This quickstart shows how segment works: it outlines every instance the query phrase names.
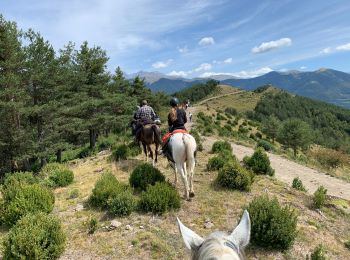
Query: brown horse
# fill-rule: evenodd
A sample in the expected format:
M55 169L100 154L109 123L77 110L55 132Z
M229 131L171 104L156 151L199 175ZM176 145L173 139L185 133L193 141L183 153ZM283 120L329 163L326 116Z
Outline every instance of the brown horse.
M148 152L152 160L153 166L156 162L157 164L158 149L161 144L162 143L161 138L160 128L155 124L147 124L142 127L139 140L141 141L146 158L146 161L148 161ZM153 144L155 145L155 149L154 154L151 147L152 143ZM155 157L154 159L154 155L155 153Z

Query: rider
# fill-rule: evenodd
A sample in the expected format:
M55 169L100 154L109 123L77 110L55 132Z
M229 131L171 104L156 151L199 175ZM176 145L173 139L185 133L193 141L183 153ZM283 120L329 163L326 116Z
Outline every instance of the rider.
M135 134L135 140L138 141L140 136L139 136L141 132L142 127L147 124L152 124L154 120L156 117L156 115L152 107L147 104L149 103L145 100L144 99L141 103L141 106L137 111L134 116L134 119L137 120Z
M175 97L170 100L170 106L172 107L168 115L168 118L169 132L172 132L177 129L182 129L186 130L185 125L183 125L187 122L187 118L186 113L184 109L179 107L179 100Z
M183 108L179 107L179 100L175 97L170 100L170 103L171 109L168 115L169 134L170 133L171 133L175 130L181 129L186 131L185 124L187 122L187 118L185 110ZM169 160L173 161L172 156L168 148L168 144L170 139L169 137L163 144L162 148L162 152Z

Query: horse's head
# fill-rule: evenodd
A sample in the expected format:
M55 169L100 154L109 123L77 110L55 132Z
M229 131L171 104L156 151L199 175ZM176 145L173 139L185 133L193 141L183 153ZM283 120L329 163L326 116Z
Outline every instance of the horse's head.
M185 244L187 248L191 250L192 255L192 259L196 260L209 259L218 259L216 260L226 259L243 260L243 249L248 245L250 237L250 222L249 213L245 210L243 215L238 225L231 234L227 234L223 232L215 232L211 234L207 237L205 239L195 233L195 232L183 225L179 219L177 219L178 225Z

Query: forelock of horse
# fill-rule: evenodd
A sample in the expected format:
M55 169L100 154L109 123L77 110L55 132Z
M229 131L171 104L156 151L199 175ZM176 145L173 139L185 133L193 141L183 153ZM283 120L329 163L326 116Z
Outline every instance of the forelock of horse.
M240 251L237 245L236 245L231 241L229 240L228 235L222 232L215 232L210 234L200 246L192 251L192 260L200 260L204 259L209 260L243 260L244 258L243 254Z

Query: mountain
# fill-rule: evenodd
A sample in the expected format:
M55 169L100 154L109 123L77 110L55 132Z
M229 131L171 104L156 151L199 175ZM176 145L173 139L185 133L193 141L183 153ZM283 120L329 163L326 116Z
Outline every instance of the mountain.
M239 78L229 78L212 76L213 79L220 80L221 84L229 85L241 88L245 90L253 90L262 85L271 84L287 91L291 93L331 103L348 108L350 108L350 74L335 70L322 68L316 71L310 72L293 71L281 72L273 71L258 77L245 79ZM153 91L163 91L169 94L185 89L197 83L205 83L210 78L189 79L170 77L163 74L157 74L159 78L157 80L154 76L153 81L145 79L149 88Z
M267 84L271 84L287 91L291 93L335 104L341 106L350 108L350 74L330 69L320 69L313 72L301 72L297 71L285 72L279 72L273 71L259 77L247 79L230 79L221 81L221 83L238 87L247 90L253 90L260 86Z

